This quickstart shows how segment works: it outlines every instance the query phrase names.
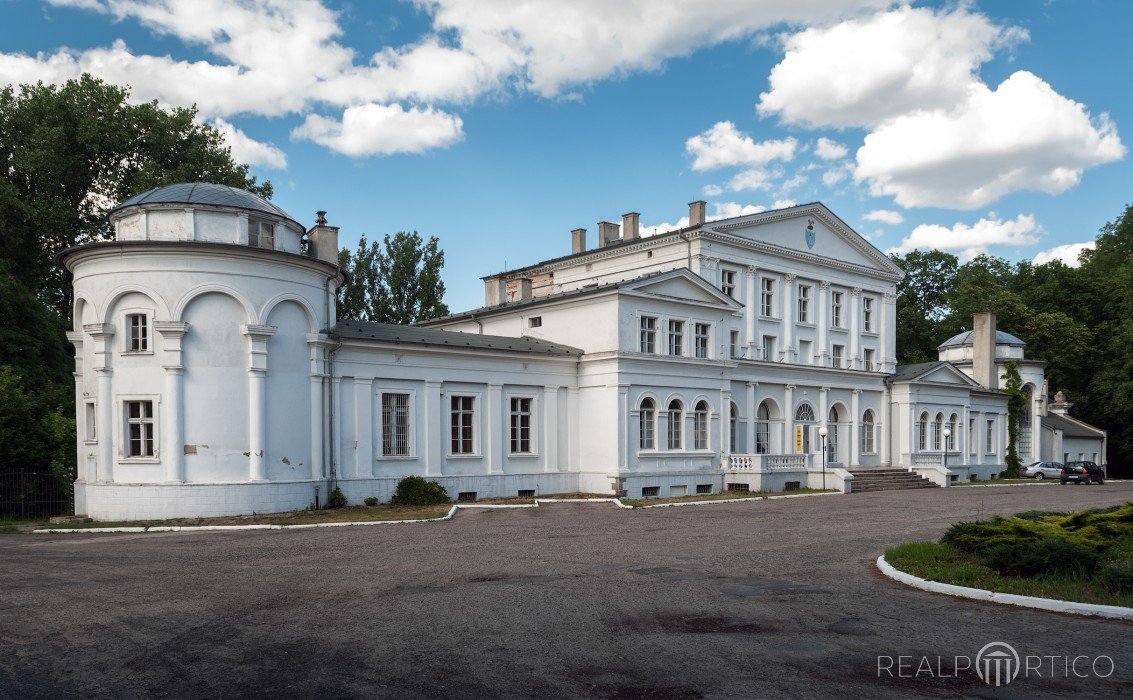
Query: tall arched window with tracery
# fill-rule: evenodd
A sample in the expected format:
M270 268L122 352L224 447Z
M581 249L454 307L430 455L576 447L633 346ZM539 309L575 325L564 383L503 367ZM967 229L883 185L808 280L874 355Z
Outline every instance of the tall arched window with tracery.
M827 461L832 462L837 462L839 453L839 426L840 416L837 407L831 407L828 417L826 445L827 449Z
M738 436L737 432L738 424L738 407L733 401L730 405L729 420L729 451L732 455L738 452Z
M672 450L677 450L681 449L682 443L682 433L683 407L681 401L677 399L673 399L669 404L667 410L667 449Z
M922 413L917 424L917 442L919 451L927 451L928 447L928 434L929 416L927 412L922 412Z
M932 449L939 452L942 448L941 436L944 423L944 417L942 413L938 413L932 425Z
M655 449L656 406L654 402L651 398L644 398L641 403L639 413L639 445L640 449Z
M765 401L760 403L757 411L756 430L756 439L755 452L758 454L766 454L770 452L770 409L768 403Z
M808 455L811 451L811 429L815 421L815 415L813 407L808 403L802 403L797 408L795 413L796 447L801 443L801 452Z
M949 418L948 425L949 434L945 441L947 451L955 451L955 447L957 439L957 435L958 417L956 413L952 413Z
M863 415L861 427L861 433L860 450L862 454L873 454L875 451L875 416L872 409L867 409Z
M708 439L709 407L707 401L701 400L694 406L693 421L693 430L694 444L693 446L695 450L708 450Z

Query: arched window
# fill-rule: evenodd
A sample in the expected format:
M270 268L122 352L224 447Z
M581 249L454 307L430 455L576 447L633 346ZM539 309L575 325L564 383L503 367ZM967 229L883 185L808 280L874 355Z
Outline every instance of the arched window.
M795 417L795 422L815 422L815 416L814 411L811 405L807 403L804 403L799 405L796 410Z
M801 441L801 452L808 455L811 451L811 426L815 421L815 415L813 407L808 403L802 403L797 408L795 414L795 419L796 423L802 423L807 425L795 425L796 445Z
M756 432L756 453L761 454L765 454L770 452L770 410L766 401L760 404L757 411Z
M927 451L928 447L927 443L928 437L928 429L929 417L927 412L922 412L917 426L918 440L918 451Z
M694 412L694 450L708 450L708 425L709 407L706 401L701 400L695 405Z
M949 435L946 439L946 451L954 451L957 438L957 431L958 417L956 413L952 413L949 418L948 425Z
M839 425L839 414L836 407L831 407L828 418L826 445L827 451L827 460L831 462L838 462Z
M667 448L671 450L676 450L681 449L682 437L681 425L683 414L683 407L681 401L674 399L668 404L667 415L668 422L667 433Z
M738 452L738 439L737 435L738 419L738 407L733 401L730 405L729 426L729 451L732 455Z
M640 416L639 445L640 449L655 449L655 443L656 407L654 401L650 398L644 398L641 403L639 412Z
M941 438L944 421L944 417L942 413L938 413L932 427L932 449L939 452L942 448Z
M875 418L874 413L871 409L867 409L863 415L861 429L861 452L864 454L871 454L875 452Z

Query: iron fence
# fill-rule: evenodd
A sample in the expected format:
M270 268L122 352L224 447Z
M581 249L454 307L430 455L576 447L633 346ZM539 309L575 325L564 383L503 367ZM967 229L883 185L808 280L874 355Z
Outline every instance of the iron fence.
M38 519L56 516L74 514L74 497L73 486L70 479L48 472L21 470L0 471L0 518L21 519Z

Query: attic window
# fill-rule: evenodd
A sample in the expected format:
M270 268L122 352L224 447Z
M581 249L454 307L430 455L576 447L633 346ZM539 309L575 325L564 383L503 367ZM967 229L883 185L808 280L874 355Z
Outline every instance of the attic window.
M268 249L274 249L274 224L266 222L258 222L254 221L249 223L249 238L248 245L252 247L256 247Z
M542 320L541 316L529 317L529 328L538 328L542 326Z

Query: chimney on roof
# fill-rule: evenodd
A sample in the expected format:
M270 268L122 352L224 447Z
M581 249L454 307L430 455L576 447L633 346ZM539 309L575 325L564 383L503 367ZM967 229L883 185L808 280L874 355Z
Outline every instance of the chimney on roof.
M506 287L506 281L501 277L490 277L485 280L485 307L491 307L505 304L507 300Z
M993 389L999 389L999 382L998 369L995 361L996 341L996 314L989 312L982 312L974 315L973 322L972 343L973 377L982 386Z
M635 212L623 214L623 224L622 228L623 234L623 240L640 239L640 229L639 222L640 214Z
M620 226L614 223L602 221L598 223L598 241L599 247L604 247L612 244L618 241L620 237Z
M532 289L532 278L520 278L517 280L518 300L521 301L529 301L533 298Z
M312 257L337 265L339 252L338 245L338 239L339 227L329 226L326 219L326 211L317 211L316 225L307 232L308 242L307 256Z
M689 226L700 226L705 223L706 207L706 202L703 200L699 200L689 203Z
M586 246L587 230L584 228L576 228L571 231L572 254L577 254L585 252Z

